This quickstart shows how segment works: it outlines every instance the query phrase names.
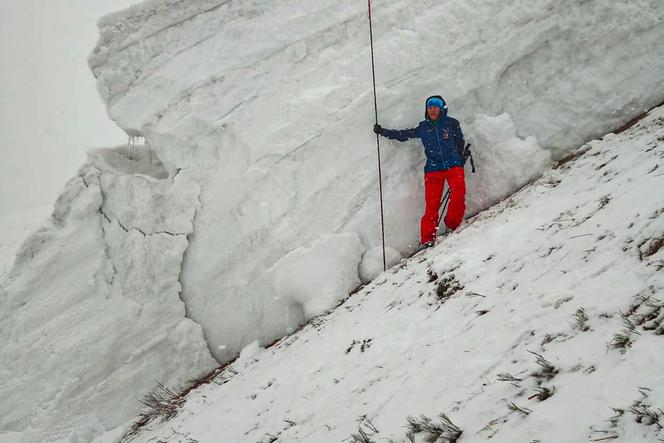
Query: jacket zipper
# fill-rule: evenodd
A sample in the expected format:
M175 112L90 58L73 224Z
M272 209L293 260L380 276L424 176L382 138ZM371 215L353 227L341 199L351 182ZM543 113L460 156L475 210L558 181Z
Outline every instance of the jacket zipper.
M442 148L440 141L440 131L438 125L434 125L436 132L437 143L439 148L439 152L441 156L441 160L443 164L442 166L445 167L447 166L443 155Z

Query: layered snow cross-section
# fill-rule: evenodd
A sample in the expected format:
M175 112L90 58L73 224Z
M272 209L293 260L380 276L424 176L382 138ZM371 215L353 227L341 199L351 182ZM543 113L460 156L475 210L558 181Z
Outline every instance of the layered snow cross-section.
M26 240L2 290L0 369L0 428L34 441L66 439L86 441L127 421L138 407L137 399L159 381L173 386L234 356L249 342L271 343L320 310L322 297L332 306L359 277L354 264L380 240L366 9L364 3L350 0L272 0L268 2L151 0L100 20L100 40L89 61L110 116L130 134L143 134L157 153L163 167L129 160L119 149L95 151L65 189L45 227ZM475 149L479 172L469 179L468 206L472 214L492 204L539 175L562 152L623 123L664 99L664 4L646 0L619 2L556 0L412 2L387 0L376 3L374 12L381 124L393 127L413 126L422 118L424 97L443 93ZM399 253L409 253L416 242L421 206L422 149L416 142L383 145L387 243ZM278 285L293 274L290 263L308 252L340 273L325 280L341 282L336 291L313 283L308 294L297 285ZM327 257L320 257L319 243L328 241ZM341 244L350 237L358 239L353 248Z

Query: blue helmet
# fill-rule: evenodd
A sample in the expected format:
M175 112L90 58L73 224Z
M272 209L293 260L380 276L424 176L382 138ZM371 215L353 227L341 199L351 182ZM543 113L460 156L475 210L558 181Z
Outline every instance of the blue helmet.
M447 114L447 105L444 99L438 95L429 97L426 101L425 110L425 119L429 119L427 109L430 106L438 106L441 110L441 119L446 118Z

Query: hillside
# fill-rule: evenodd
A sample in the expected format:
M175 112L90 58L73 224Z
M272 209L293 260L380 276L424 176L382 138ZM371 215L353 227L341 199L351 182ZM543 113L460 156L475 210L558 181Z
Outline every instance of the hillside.
M423 414L439 423L438 413L445 413L463 432L460 442L573 442L596 441L651 442L664 441L664 218L664 201L659 190L664 188L664 108L658 108L630 130L587 143L536 181L503 202L469 220L463 230L448 237L430 253L404 261L355 294L328 315L317 317L301 330L267 349L249 348L209 384L194 390L175 418L138 435L134 441L323 442L362 441L347 439L360 428L374 441L406 442L407 417ZM423 431L414 435L416 442L434 441Z

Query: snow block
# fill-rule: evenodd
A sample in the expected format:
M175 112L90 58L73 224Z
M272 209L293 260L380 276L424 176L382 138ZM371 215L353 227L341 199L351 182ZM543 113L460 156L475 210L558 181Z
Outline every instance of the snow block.
M140 409L138 399L155 387L158 380L168 386L178 386L216 366L207 348L201 327L186 316L186 309L179 296L181 289L179 276L188 242L186 232L177 234L178 229L187 227L172 216L163 221L160 211L144 212L141 199L125 198L120 214L133 214L138 218L125 218L121 224L106 205L119 201L132 189L142 191L146 202L162 197L174 212L193 213L197 203L196 198L183 205L178 191L184 184L138 176L119 175L87 165L69 183L54 207L53 216L43 228L26 239L6 282L0 285L0 372L0 429L20 433L25 442L60 441L91 441L96 436L125 424ZM173 233L141 231L157 226ZM117 194L117 198L108 199L108 193Z
M368 250L363 254L361 262L359 266L359 275L363 284L370 282L383 272L383 256L382 247L378 246ZM402 259L402 255L395 249L390 247L386 247L385 251L386 264L388 268L392 267Z
M469 128L469 141L473 143L472 150L477 169L476 174L467 173L467 205L469 214L474 214L502 200L518 189L542 174L552 163L551 152L540 145L534 136L523 138L517 137L517 130L510 114L505 113L498 116L478 115Z
M276 297L279 302L301 309L305 320L321 315L334 306L360 284L358 273L358 267L364 248L359 236L354 233L347 233L327 236L318 240L310 247L301 247L288 254L278 261L268 272L272 277L272 283Z

